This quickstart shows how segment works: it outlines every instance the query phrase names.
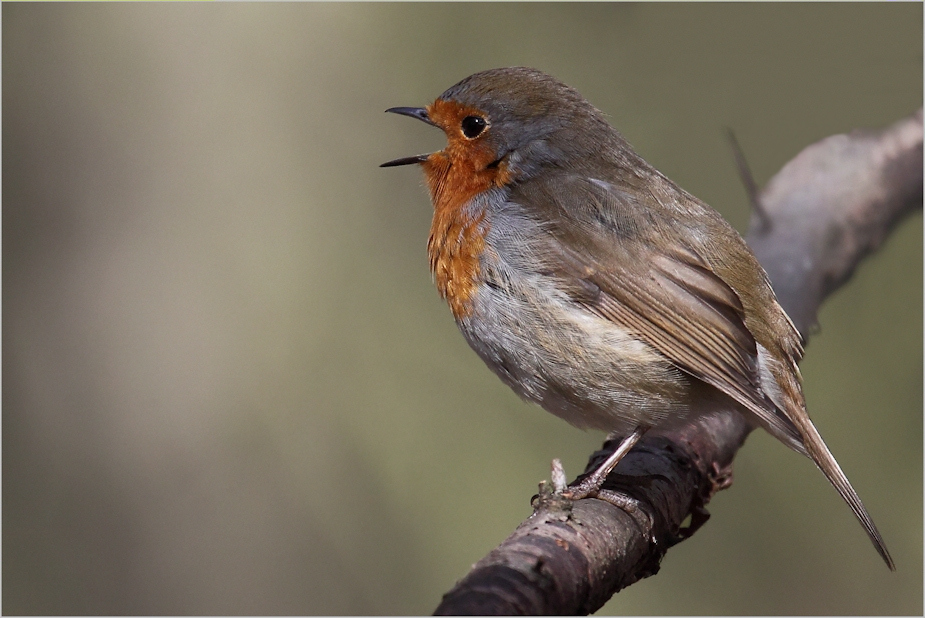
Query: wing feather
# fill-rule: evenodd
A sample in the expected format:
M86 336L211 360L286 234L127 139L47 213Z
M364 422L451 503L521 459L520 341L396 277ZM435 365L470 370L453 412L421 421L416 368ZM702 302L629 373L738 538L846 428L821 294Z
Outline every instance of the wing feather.
M545 188L545 201L527 198L524 203L559 203L559 209L547 214L548 230L558 242L550 243L558 253L549 274L562 280L561 289L574 293L573 300L595 315L613 321L653 347L686 373L712 386L746 407L796 450L804 452L799 431L762 389L756 338L748 329L745 310L739 296L695 249L684 242L685 233L663 228L652 230L653 218L646 216L645 205L628 205L629 193L609 189L610 184L579 179L567 184L560 181ZM568 191L571 209L576 195L583 196L584 214L567 210L562 204L563 191Z

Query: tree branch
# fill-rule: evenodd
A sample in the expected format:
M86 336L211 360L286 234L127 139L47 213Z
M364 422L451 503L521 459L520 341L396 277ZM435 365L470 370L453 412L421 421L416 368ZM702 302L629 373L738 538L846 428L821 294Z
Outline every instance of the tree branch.
M625 511L601 500L586 499L575 502L562 499L545 486L534 502L535 512L507 539L483 559L443 598L436 615L585 614L596 611L617 591L658 571L660 561L668 548L692 534L710 517L704 508L714 493L731 485L732 460L752 427L733 410L717 410L715 414L673 433L646 437L628 454L603 486L629 495L640 502L640 509ZM772 280L779 300L804 336L815 324L817 310L826 297L849 279L862 258L880 246L899 220L922 207L923 117L921 110L881 131L861 131L832 136L807 147L777 173L757 196L768 221L754 217L747 240ZM610 440L589 461L586 474L617 446ZM689 514L692 522L686 529L679 527Z

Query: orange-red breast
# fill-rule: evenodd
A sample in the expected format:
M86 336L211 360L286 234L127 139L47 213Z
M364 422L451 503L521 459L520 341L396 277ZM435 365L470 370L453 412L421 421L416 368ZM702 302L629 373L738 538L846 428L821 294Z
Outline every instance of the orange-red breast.
M645 432L670 429L716 409L732 406L792 449L811 458L852 509L889 568L895 568L877 528L807 414L797 364L803 353L800 335L777 301L764 271L739 234L714 210L676 185L641 158L595 108L576 91L537 69L504 67L466 77L425 108L397 107L387 111L414 117L443 130L449 143L443 151L390 161L383 166L421 164L435 209L427 247L434 280L467 341L488 366L522 397L579 427L600 429L626 437L614 456L572 493L575 498L596 494L604 477Z

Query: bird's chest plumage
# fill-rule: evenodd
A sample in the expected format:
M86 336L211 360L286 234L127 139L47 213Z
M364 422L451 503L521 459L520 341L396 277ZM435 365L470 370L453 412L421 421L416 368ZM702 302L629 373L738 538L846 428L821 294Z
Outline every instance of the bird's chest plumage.
M521 396L576 425L607 430L630 428L642 417L655 426L681 407L686 384L680 373L657 352L626 330L585 310L564 292L547 259L554 251L550 244L556 242L544 230L542 225L499 194L476 203L479 217L435 219L434 226L440 233L431 235L432 264L438 288L445 294L463 335L487 365Z
M444 152L434 154L423 164L434 207L434 214L427 247L431 271L438 291L447 301L455 318L460 320L472 314L472 301L477 286L481 280L481 257L486 247L486 236L489 230L489 223L486 218L486 203L503 193L501 189L510 179L505 164L485 167L494 154L487 150L474 156L460 157L451 146Z
M472 300L480 280L480 259L485 247L486 224L484 214L452 205L442 204L435 211L427 247L431 271L438 291L447 302L454 316L458 320L470 315L472 311Z

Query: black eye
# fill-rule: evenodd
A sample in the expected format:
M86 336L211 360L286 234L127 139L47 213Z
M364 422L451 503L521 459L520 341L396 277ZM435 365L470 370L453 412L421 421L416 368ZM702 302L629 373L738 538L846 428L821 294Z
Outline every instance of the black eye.
M483 118L476 116L468 116L463 119L461 124L463 133L467 138L472 139L481 134L487 126L487 122Z

